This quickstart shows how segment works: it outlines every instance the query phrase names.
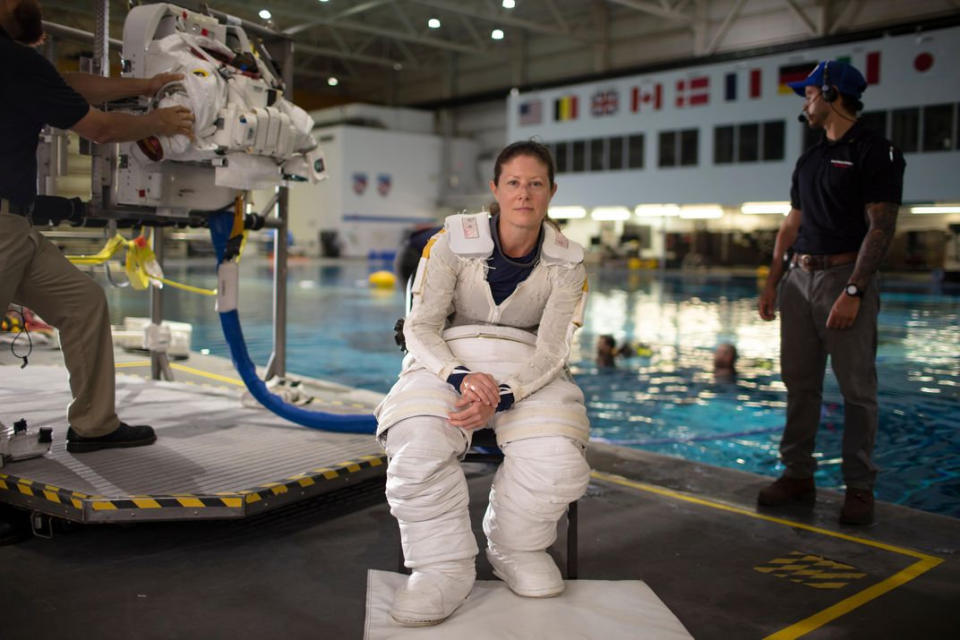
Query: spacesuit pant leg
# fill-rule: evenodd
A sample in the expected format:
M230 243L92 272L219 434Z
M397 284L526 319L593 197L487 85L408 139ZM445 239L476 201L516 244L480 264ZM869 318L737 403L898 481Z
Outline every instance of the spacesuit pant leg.
M459 578L474 570L473 559L479 551L471 527L468 509L469 498L467 484L459 459L469 447L468 435L442 418L427 416L417 416L402 420L389 428L386 434L386 448L389 460L387 471L386 495L392 514L398 520L406 567L414 570L447 573Z
M564 436L529 437L501 445L505 459L496 473L490 493L489 503L483 522L483 529L489 544L505 551L543 551L553 544L557 535L557 522L565 512L569 503L576 501L585 493L589 480L590 469L585 458L583 444Z

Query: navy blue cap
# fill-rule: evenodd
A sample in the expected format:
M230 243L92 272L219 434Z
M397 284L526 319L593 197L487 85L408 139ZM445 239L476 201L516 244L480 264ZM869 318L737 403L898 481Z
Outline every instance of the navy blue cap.
M863 75L854 67L848 63L837 61L823 61L818 64L804 80L786 83L800 96L805 96L805 87L810 86L820 87L826 84L836 87L839 93L850 95L859 99L867 85Z

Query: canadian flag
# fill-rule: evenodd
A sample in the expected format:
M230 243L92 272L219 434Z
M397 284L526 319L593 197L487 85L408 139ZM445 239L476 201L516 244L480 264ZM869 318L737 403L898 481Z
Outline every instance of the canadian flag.
M660 110L662 105L662 83L653 83L642 87L634 87L631 92L631 112L637 112L650 109Z
M704 105L709 103L709 76L701 76L684 80L679 80L676 84L676 105L679 109L685 106Z

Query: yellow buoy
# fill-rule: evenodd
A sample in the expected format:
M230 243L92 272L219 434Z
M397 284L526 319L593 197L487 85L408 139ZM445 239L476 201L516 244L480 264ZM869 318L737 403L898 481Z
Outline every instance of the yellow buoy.
M369 284L374 287L384 289L396 287L396 275L390 271L384 270L380 270L374 272L369 275L368 280Z
M643 263L640 259L635 257L632 257L628 259L627 265L628 269L633 270L638 270L643 268Z

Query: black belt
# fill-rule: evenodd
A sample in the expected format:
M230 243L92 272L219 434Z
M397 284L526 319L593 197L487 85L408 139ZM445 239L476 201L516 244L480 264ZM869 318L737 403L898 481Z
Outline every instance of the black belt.
M34 208L34 203L27 204L27 205L16 203L4 198L0 199L0 213L6 213L28 217L32 215Z

